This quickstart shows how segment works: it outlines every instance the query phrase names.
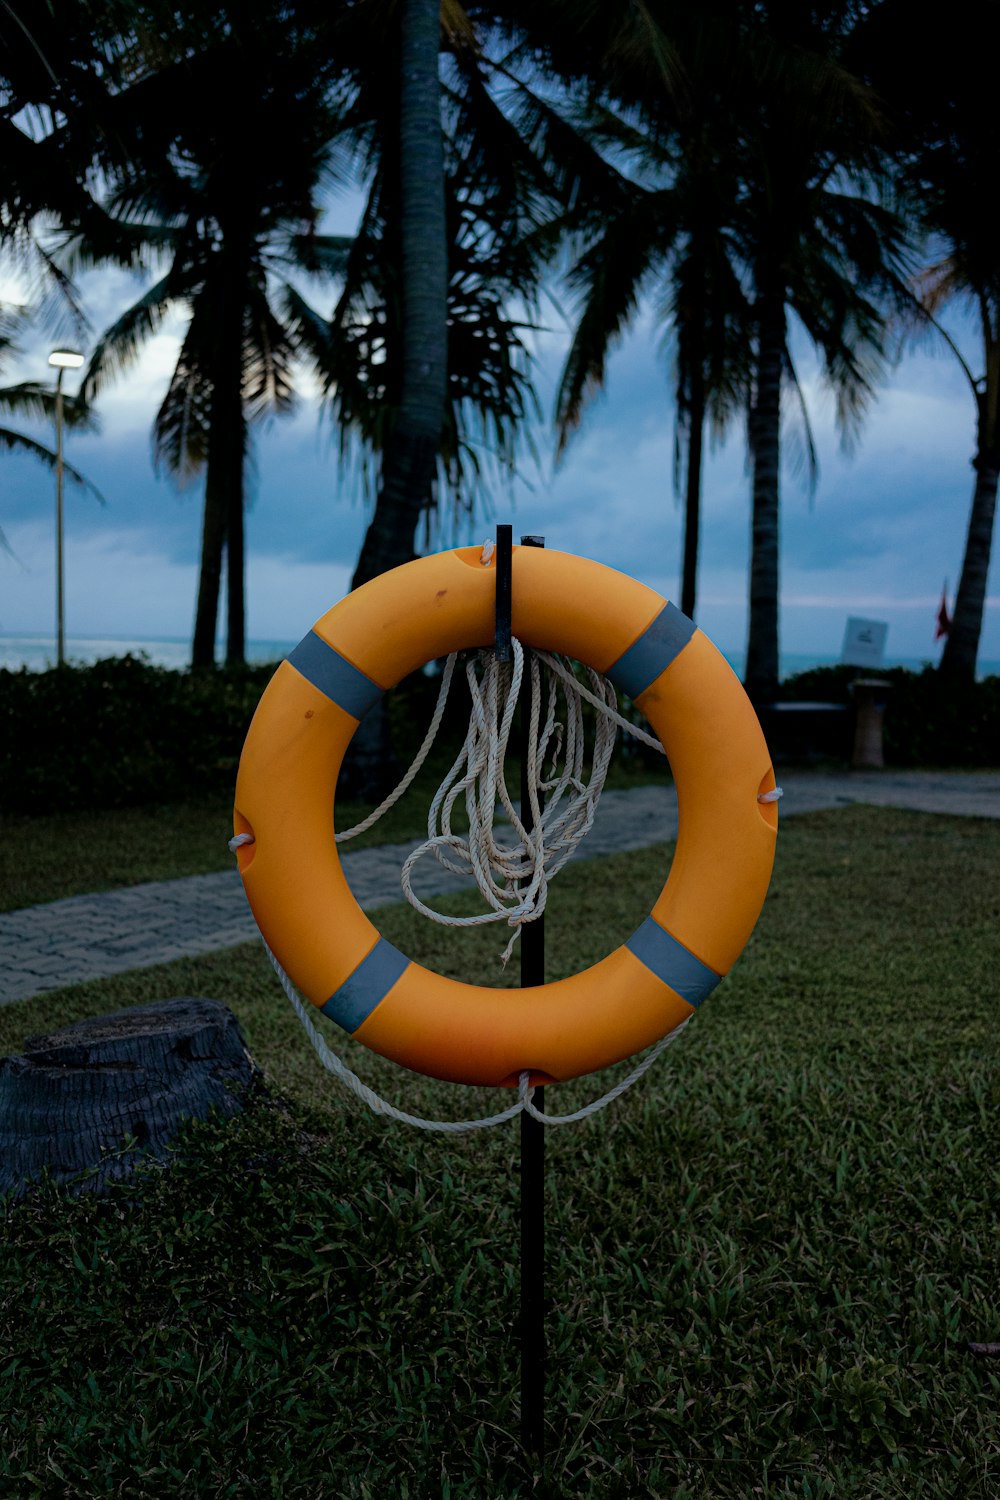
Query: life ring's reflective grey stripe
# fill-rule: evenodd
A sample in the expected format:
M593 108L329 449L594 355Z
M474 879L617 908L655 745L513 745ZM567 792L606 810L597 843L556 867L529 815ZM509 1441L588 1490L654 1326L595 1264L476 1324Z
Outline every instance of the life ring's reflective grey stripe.
M351 1034L358 1029L401 976L410 961L391 944L380 937L376 945L350 976L321 1008L324 1013Z
M671 603L667 603L647 628L610 668L606 674L617 687L634 699L653 683L685 646L697 628L694 623Z
M721 976L702 962L650 916L626 942L625 946L653 973L693 1007L697 1008L721 981Z
M321 692L354 718L360 720L382 694L382 689L314 632L310 631L287 657L288 662Z

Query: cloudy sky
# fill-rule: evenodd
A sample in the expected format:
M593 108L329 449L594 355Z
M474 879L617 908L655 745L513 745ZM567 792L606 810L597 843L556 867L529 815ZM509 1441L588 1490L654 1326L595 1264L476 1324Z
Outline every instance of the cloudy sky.
M820 481L814 499L796 469L792 442L787 443L782 498L782 652L836 658L849 614L889 622L887 659L937 660L933 626L944 580L955 593L971 499L974 411L970 391L952 355L922 352L906 356L872 410L855 454L841 453L828 398L807 355L801 361L820 454ZM177 327L161 332L128 377L101 400L101 435L68 435L67 457L101 489L107 505L71 484L66 493L66 614L68 637L189 637L193 621L201 499L198 485L183 492L154 474L150 454L150 424L168 380L177 348ZM595 404L563 463L554 471L550 425L539 428L540 470L525 459L525 482L496 493L493 517L474 521L459 540L480 540L496 521L512 520L514 531L543 533L549 545L605 561L675 598L679 592L681 513L672 489L672 411L659 330L647 323L638 326L612 359L607 394ZM262 640L295 641L346 589L363 533L365 510L357 475L339 472L334 439L303 379L303 398L295 416L258 430L248 529L248 634ZM698 620L718 645L738 659L745 645L750 505L743 433L737 428L709 459L705 480ZM0 635L54 633L54 479L32 460L4 456L0 470L0 523L15 556L0 555ZM84 289L95 328L106 326L137 294L140 286L123 275L92 277ZM547 422L567 336L554 309L547 310L552 331L539 339L537 385ZM979 663L1000 660L1000 572L994 563ZM42 337L2 379L51 378L46 353L58 341ZM974 368L979 360L969 331L952 324ZM76 372L67 372L66 390L75 390Z

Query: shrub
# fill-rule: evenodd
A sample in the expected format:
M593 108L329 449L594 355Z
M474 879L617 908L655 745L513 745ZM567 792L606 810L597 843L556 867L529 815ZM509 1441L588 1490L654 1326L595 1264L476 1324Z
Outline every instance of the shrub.
M159 668L141 657L129 655L102 660L90 666L68 666L44 672L0 670L0 811L26 813L52 812L175 802L232 786L244 737L257 702L274 669L269 665L195 673Z
M881 669L876 676L892 684L885 703L884 740L886 764L899 767L922 766L980 767L1000 764L1000 677L993 676L972 684L956 684L941 677L936 669L928 666L918 673L902 668ZM782 686L782 698L788 701L819 700L850 703L850 683L864 674L856 667L841 665L811 669L788 679Z
M275 669L275 663L195 672L153 666L144 656L125 655L84 666L67 666L43 672L0 670L0 813L40 814L177 803L232 790L245 737L257 703ZM417 671L400 683L389 698L390 724L402 767L408 765L432 715L440 680ZM467 728L468 694L456 681L448 706L444 727L459 744Z
M248 724L274 668L273 664L192 672L156 667L142 656L108 658L89 666L68 666L41 673L0 669L0 812L33 814L174 803L231 790ZM891 683L885 721L886 763L897 766L995 766L1000 760L1000 676L970 685L946 684L931 667L918 674L894 667L881 674ZM423 733L437 696L438 680L417 672L400 684L390 700L390 719L404 766L415 749L414 725ZM858 676L858 668L834 666L803 672L783 683L784 699L850 702L850 682ZM465 690L456 682L445 725L459 741L464 735L468 706Z

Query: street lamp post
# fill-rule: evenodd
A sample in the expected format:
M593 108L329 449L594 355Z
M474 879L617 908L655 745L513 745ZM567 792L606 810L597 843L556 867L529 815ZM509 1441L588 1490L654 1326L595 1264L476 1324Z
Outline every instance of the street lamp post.
M56 463L56 608L57 630L57 662L60 667L65 665L64 578L63 435L63 405L62 382L64 369L78 369L84 362L83 355L73 350L57 349L50 354L48 364L58 369L55 391Z

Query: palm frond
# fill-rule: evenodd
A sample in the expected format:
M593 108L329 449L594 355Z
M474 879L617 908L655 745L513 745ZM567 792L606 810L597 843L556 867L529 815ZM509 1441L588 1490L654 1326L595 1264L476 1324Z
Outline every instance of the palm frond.
M327 319L317 312L298 289L288 282L280 287L277 295L279 308L283 323L288 328L298 347L316 367L324 381L330 330L330 325Z
M503 101L504 108L518 137L542 166L548 190L559 204L582 224L614 211L614 206L628 191L616 167L602 156L588 135L588 115L586 110L575 110L564 98L554 102L516 76L502 72L510 91Z
M145 342L156 334L163 322L176 295L174 284L176 279L171 271L148 290L102 335L95 348L87 368L82 387L85 399L90 402L117 376L127 370L138 356Z
M37 440L25 434L0 426L0 449L29 454L54 471L58 461L56 453ZM84 475L64 458L63 467L66 476L94 495L102 505L107 503L101 491Z
M791 428L796 466L805 472L807 492L812 505L819 480L819 462L811 416L798 373L787 346L784 352L783 369L786 391L791 390L798 411L799 423Z
M353 242L353 236L319 236L307 230L289 235L285 244L279 251L272 253L271 259L288 267L298 269L320 278L340 278L344 276Z
M916 292L920 305L928 314L935 315L950 301L958 297L969 295L969 288L958 257L953 254L920 270L915 276Z
M888 369L891 341L883 304L866 294L864 278L851 279L851 263L835 257L817 241L802 254L796 266L796 276L789 289L791 305L822 356L825 378L835 397L837 422L846 449L857 439L863 417Z
M69 274L111 264L138 271L145 270L151 258L168 252L176 241L176 231L171 227L153 224L142 224L123 218L113 217L102 210L83 223L65 229L59 240L59 261Z
M294 340L289 330L276 315L269 304L266 286L262 277L252 287L246 304L243 356L242 400L248 421L255 422L270 414L285 414L293 409L295 402L293 372Z
M566 280L582 305L561 378L556 399L557 453L562 454L573 431L578 427L586 404L604 385L607 357L637 311L642 291L653 269L670 255L673 237L663 202L654 202L654 195L641 193L632 198L631 209L607 225L602 235L583 252L569 272Z
M0 388L0 409L8 413L41 420L54 420L56 400L53 387L32 381ZM79 430L98 431L100 427L98 415L80 396L64 395L62 399L63 419L67 426Z
M621 34L617 50L609 55L617 64L633 74L638 70L652 68L652 74L662 86L668 96L682 96L687 89L688 75L674 39L659 22L646 0L633 0L634 34L625 29Z
M207 460L211 425L212 386L204 367L204 350L197 327L193 336L190 324L165 396L155 418L153 433L153 457L156 468L165 467L182 490L201 472Z

